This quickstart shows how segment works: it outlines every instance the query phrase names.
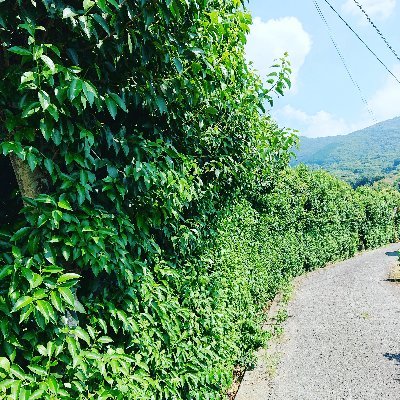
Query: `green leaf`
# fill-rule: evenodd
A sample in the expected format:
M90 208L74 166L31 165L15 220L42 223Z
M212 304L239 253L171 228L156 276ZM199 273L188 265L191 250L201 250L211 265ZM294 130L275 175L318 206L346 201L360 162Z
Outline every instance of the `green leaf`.
M45 392L45 390L43 389L39 389L37 390L31 394L29 398L27 399L30 400L34 400L40 399L44 398L42 397Z
M58 278L57 283L59 283L59 284L67 281L81 278L82 277L78 274L74 273L67 273L62 275Z
M30 304L28 308L24 311L21 313L19 323L21 324L22 322L27 320L31 314L33 312L34 308L32 304Z
M176 59L175 57L173 61L176 68L179 74L181 74L183 70L183 66L181 61L177 58Z
M58 274L64 270L63 268L53 265L49 266L48 266L42 270L44 271L42 272L53 274Z
M78 337L83 340L89 345L90 345L90 341L91 342L89 334L80 327L76 327L74 331L74 334Z
M63 287L59 287L58 290L61 295L67 304L73 307L74 307L75 300L74 296L72 292L69 288Z
M89 334L92 339L95 339L97 335L96 334L95 330L94 329L91 325L86 325L86 328Z
M11 273L13 269L13 265L7 265L0 269L0 280L1 280L7 276Z
M26 108L25 107L21 115L23 119L24 118L29 117L29 116L34 114L40 111L40 107L41 107L39 102L31 102L33 103L29 103Z
M33 71L25 71L21 77L21 84L28 82L30 82L34 81L35 77L35 73L34 75Z
M117 106L114 100L110 97L106 97L105 100L108 110L113 119L115 119L117 112Z
M29 153L27 153L26 158L26 159L31 170L32 171L34 171L38 163L38 160L35 154Z
M54 256L51 251L46 251L44 254L45 259L51 264L53 265L55 264L55 260Z
M16 54L21 55L27 56L31 56L32 54L29 50L18 46L14 46L8 49L8 51L9 51Z
M34 300L39 300L47 297L47 293L46 292L43 288L40 288L35 291L33 296Z
M48 308L48 304L46 301L42 300L38 300L36 303L36 309L42 314L46 321L48 321L50 320L50 316Z
M110 95L113 99L123 111L128 112L124 101L121 97L114 93L110 93Z
M49 173L51 176L53 173L54 169L54 165L53 161L47 158L44 160L44 164L46 169Z
M36 273L32 273L31 277L32 278L28 280L30 284L30 288L31 290L36 288L41 285L43 281L43 277L40 275Z
M67 247L63 247L62 252L62 254L65 260L68 261L70 257L70 251Z
M53 117L55 121L58 121L59 119L59 113L57 107L53 104L49 104L47 110L52 117Z
M75 311L80 312L78 313L86 314L86 311L82 304L77 300L75 300L74 307Z
M0 380L0 390L4 391L8 389L12 386L15 381L14 379L3 379L5 380Z
M47 374L47 370L42 367L38 365L34 364L30 364L32 365L28 365L28 369L29 369L36 374L42 376L46 376Z
M43 62L47 65L51 72L54 73L56 72L56 68L54 63L48 56L43 54L40 58L41 58Z
M114 179L118 177L118 169L115 167L111 165L108 165L107 168L107 172L110 177L114 178Z
M58 47L52 44L45 44L45 46L51 50L59 57L61 56L61 55L60 51Z
M48 358L49 356L50 358L53 354L53 352L55 347L54 342L49 341L47 344L47 348L46 349ZM61 347L62 349L62 344Z
M49 376L46 382L49 388L52 393L57 394L59 390L59 385L57 381L54 376Z
M130 32L128 32L127 36L128 44L128 48L131 55L133 52L133 48L131 36Z
M46 110L49 106L51 102L50 97L45 91L42 90L38 92L38 94L39 102L43 110Z
M10 368L10 373L17 378L21 380L24 380L29 377L28 376L23 370L21 367L15 364L13 364Z
M72 357L73 361L73 367L75 367L78 363L79 361L78 348L76 340L72 337L70 336L66 338L68 349Z
M156 102L159 110L161 114L165 113L167 110L167 106L165 101L163 97L159 95L158 95L156 99Z
M51 137L51 136L53 129L53 122L47 118L47 119L42 118L40 122L40 129L43 136L46 140L47 142Z
M110 31L109 27L107 23L101 16L97 14L93 14L92 16L95 20L105 31L108 35L110 35Z
M10 370L10 361L5 357L0 357L0 372L1 374L1 369L6 373L8 374Z
M89 351L85 352L85 357L89 359L96 360L101 360L101 358L102 358L100 354L93 352L87 352Z
M31 231L32 228L28 227L25 227L21 228L12 236L10 240L13 241L17 241L21 238L27 235L27 233Z
M95 5L95 2L92 0L83 0L83 7L85 11L86 11Z
M52 291L50 295L50 298L51 302L53 305L58 311L63 313L65 310L60 296L56 291Z
M75 17L77 14L70 8L68 7L63 10L63 14L62 14L64 19L69 18Z
M212 115L214 115L218 114L218 110L214 107L211 106L207 108L206 111L208 113Z
M80 93L81 92L83 88L83 84L82 80L78 78L74 78L71 82L68 91L68 98L71 100L75 99Z
M113 342L113 341L110 337L106 336L103 336L99 338L98 341L99 342L105 344L107 344Z
M17 311L22 308L30 304L33 300L34 299L30 296L24 296L20 298L19 298L15 304L14 303L13 311Z
M21 249L19 247L15 246L13 246L12 249L12 256L13 254L14 258L19 259L22 257Z
M47 357L48 355L46 347L42 345L38 345L37 348L38 351L42 356Z
M112 12L112 10L107 6L106 1L107 0L99 0L97 1L97 5L104 13L109 14L113 13Z
M55 206L56 206L56 201L49 195L44 194L41 194L37 197L36 201L41 202L39 203L51 204Z
M60 199L60 200L57 204L59 208L71 211L73 211L73 210L68 200L64 199Z
M95 88L90 84L88 82L84 82L82 87L84 94L88 101L91 107L93 105L95 97L96 98L98 98L97 92Z
M107 0L110 4L114 5L114 6L117 11L120 6L120 4L115 0Z

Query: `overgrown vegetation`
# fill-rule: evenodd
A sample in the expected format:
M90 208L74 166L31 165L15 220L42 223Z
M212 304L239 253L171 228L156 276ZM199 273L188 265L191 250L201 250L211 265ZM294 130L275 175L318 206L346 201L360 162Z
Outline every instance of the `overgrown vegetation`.
M251 196L245 200L239 200L226 210L218 224L218 235L213 244L211 255L207 252L207 259L213 260L215 272L212 281L222 288L224 295L220 297L221 310L219 314L230 317L224 323L228 328L227 340L235 340L230 347L239 344L239 355L235 359L245 363L250 362L252 351L270 334L262 331L265 307L291 278L304 272L319 268L331 262L351 257L358 251L383 245L398 240L400 232L400 193L391 189L380 191L367 187L355 189L324 171L312 171L303 166L281 171L271 187L252 191Z
M349 186L322 172L286 168L295 139L291 133L280 130L263 111L263 105L288 86L289 65L284 57L270 75L268 91L244 61L243 48L250 19L239 0L149 1L104 0L63 3L43 1L31 2L0 2L1 65L0 69L1 163L6 167L0 247L0 392L3 399L220 399L231 383L234 365L251 363L253 350L265 340L260 327L265 305L289 277L354 253L357 249L382 244L397 237L398 193L365 189L354 192Z

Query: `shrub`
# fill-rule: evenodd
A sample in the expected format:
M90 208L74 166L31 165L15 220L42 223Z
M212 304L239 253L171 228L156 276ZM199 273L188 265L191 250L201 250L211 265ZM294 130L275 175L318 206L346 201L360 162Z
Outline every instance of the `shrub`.
M17 217L13 208L4 219L0 239L0 349L1 394L10 398L77 399L100 398L131 399L217 399L230 382L236 353L226 340L227 330L216 310L220 310L219 293L212 282L207 262L199 261L213 220L242 188L248 187L254 172L266 161L270 169L284 165L293 142L292 135L278 129L262 111L271 94L244 61L244 42L251 19L238 0L164 1L160 2L113 0L70 2L40 0L36 2L0 2L0 38L3 46L0 72L1 150L11 163L24 204ZM275 78L271 77L271 86L280 92L287 84L288 64L284 58Z
M232 344L233 363L251 364L253 351L268 338L268 333L261 329L265 316L266 307L284 285L294 277L306 271L321 267L331 262L351 257L359 250L372 248L398 240L400 193L393 190L378 191L370 188L353 189L347 184L323 171L313 171L301 166L294 169L287 169L278 174L271 186L262 186L248 194L250 198L238 200L227 207L217 222L217 234L206 254L206 258L212 261L212 280L220 292L218 313L227 329L226 341Z

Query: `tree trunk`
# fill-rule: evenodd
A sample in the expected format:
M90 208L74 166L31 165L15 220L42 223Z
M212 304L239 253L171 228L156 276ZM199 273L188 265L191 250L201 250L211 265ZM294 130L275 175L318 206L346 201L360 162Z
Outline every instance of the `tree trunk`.
M13 154L10 154L10 158L11 162L22 197L31 198L35 198L40 194L41 190L40 180L41 174L37 171L32 172L27 162L21 159ZM25 206L27 204L24 202Z

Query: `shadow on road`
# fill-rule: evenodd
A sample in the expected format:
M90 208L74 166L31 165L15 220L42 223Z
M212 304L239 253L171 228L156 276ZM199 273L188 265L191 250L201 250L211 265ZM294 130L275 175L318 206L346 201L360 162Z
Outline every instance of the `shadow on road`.
M384 357L391 361L395 361L397 365L399 365L400 367L400 354L386 353L385 352Z
M395 364L398 366L400 366L400 354L388 353L383 354L385 358L386 358L390 361L395 361ZM395 377L395 382L396 381L400 382L400 377L396 378Z

